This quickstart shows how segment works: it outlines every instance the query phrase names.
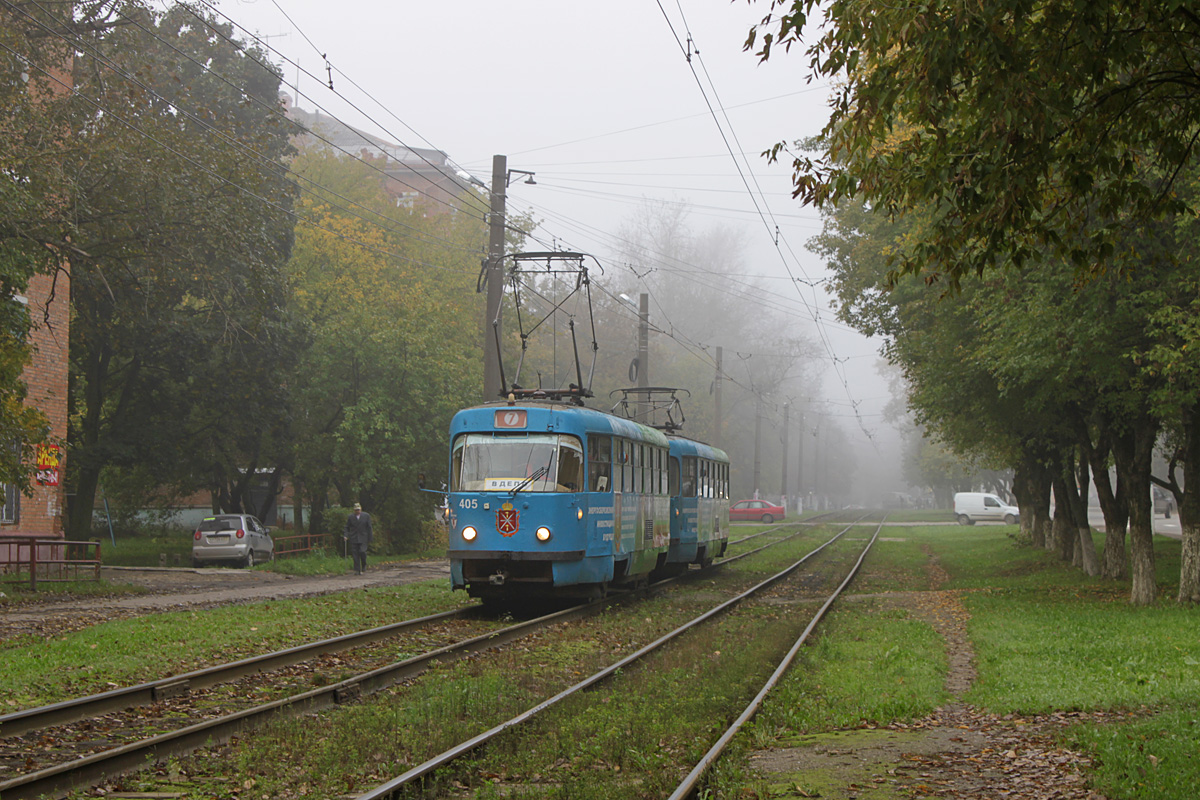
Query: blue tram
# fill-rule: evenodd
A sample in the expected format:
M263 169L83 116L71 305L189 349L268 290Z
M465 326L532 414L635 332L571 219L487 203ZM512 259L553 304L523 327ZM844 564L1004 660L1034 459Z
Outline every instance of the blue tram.
M671 508L671 537L665 569L668 573L684 571L691 562L705 567L715 558L723 555L728 544L730 495L729 490L729 459L722 450L672 434L669 438L669 489Z
M610 588L644 583L654 571L710 560L724 545L728 529L728 462L724 453L614 415L568 403L537 399L486 404L459 411L452 420L449 489L450 534L449 553L453 586L488 601L519 602L550 598L597 598Z

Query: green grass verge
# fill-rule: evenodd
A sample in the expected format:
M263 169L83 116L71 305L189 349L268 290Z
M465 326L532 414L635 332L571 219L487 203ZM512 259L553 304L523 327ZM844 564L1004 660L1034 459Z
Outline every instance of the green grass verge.
M1093 786L1109 798L1136 798L1140 800L1181 800L1195 797L1200 767L1200 751L1197 747L1200 735L1200 704L1193 702L1163 710L1147 718L1139 718L1119 724L1081 726L1070 733L1072 746L1087 750L1097 756L1099 764Z
M9 711L102 691L115 685L133 685L152 678L187 672L208 664L228 661L440 611L469 602L464 593L454 593L441 581L367 590L309 598L234 605L207 610L170 612L100 624L49 639L28 636L6 641L0 649L0 695Z
M1200 776L1200 613L1176 604L1180 543L1160 537L1155 540L1159 602L1147 608L1129 606L1129 582L1090 577L1052 553L1015 543L1010 526L919 526L887 527L851 591L866 595L895 591L956 590L969 611L968 632L976 653L977 680L964 699L990 713L1030 715L1071 710L1108 712L1108 722L1080 724L1063 730L1064 745L1086 751L1096 762L1092 787L1113 800L1192 800ZM943 699L944 645L930 627L880 600L840 607L823 625L820 636L771 697L740 747L757 748L807 744L826 732L906 721L924 715ZM715 797L813 796L749 773L740 758L724 759L709 785ZM1094 544L1101 553L1105 537L1097 533Z

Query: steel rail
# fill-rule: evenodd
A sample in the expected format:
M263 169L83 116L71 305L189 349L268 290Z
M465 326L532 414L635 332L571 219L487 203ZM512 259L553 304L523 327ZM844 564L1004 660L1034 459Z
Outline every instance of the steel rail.
M435 664L450 663L473 653L484 651L525 636L540 628L594 614L641 593L632 592L625 597L604 599L566 609L462 641L313 690L70 761L0 782L0 796L6 800L34 800L46 797L62 797L73 789L145 767L149 763L171 756L185 755L203 746L224 743L240 731L252 728L274 717L309 713L350 701L418 675Z
M875 531L847 576L818 610L763 687L751 702L672 793L667 800L683 800L694 793L699 782L703 776L745 724L756 715L766 697L775 687L790 667L802 646L835 601L855 576L878 537L886 517L881 520Z
M628 656L580 681L539 704L429 759L391 780L357 796L354 800L380 800L391 797L401 788L474 750L508 730L521 724L559 703L608 678L659 649L688 631L723 613L788 576L811 558L839 539L852 527L853 523L783 570L769 577L742 593L724 602L648 644ZM729 558L719 563L729 563Z
M197 689L205 688L245 676L276 669L332 652L338 652L395 636L407 630L465 616L478 611L474 605L463 608L390 624L223 664L217 665L162 679L42 706L0 715L0 737L15 736L55 725L67 724L111 712L154 703Z
M241 731L254 728L271 718L319 711L377 691L420 674L435 663L445 663L513 641L543 627L586 616L688 577L701 575L705 570L697 570L628 593L573 607L475 637L320 688L53 766L0 782L0 796L8 800L61 797L73 789L145 767L149 763L171 756L184 755L201 747L224 742ZM244 675L265 671L318 655L387 638L404 628L464 616L477 609L469 607L384 626L169 678L48 706L3 715L2 735L9 736L137 705L127 700L149 690L153 702ZM783 572L759 584L751 593L780 579L848 531L849 526ZM799 536L799 532L781 540L714 563L714 569ZM43 713L44 724L35 724L37 712ZM715 610L698 619L703 622L719 611ZM226 671L232 668L242 670L236 674ZM354 639L354 644L336 645ZM735 601L717 607L722 610ZM226 670L225 679L216 677Z

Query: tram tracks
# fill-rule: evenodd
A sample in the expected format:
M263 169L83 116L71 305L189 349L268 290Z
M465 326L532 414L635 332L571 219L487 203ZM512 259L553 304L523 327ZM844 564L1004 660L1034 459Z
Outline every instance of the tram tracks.
M134 698L166 708L165 717L186 716L192 723L174 731L149 736L28 772L0 784L0 793L5 798L60 796L75 786L89 785L130 769L142 767L149 761L182 754L204 745L220 742L277 715L315 712L404 680L408 680L431 666L494 648L547 626L554 625L601 610L587 605L463 640L422 655L246 709L195 722L199 714L194 710L172 709L171 698L165 697L174 691L188 690L203 697L201 687L235 675L249 676L266 669L284 668L305 658L302 651L319 652L323 655L340 652L339 647L359 646L368 640L378 641L397 635L397 630L464 618L462 610L405 622L42 709L43 719L70 719L77 722ZM38 724L34 709L0 718L2 734L19 747L30 741L55 740ZM85 741L104 738L97 724L83 731ZM747 552L719 562L720 565L751 555ZM23 735L14 740L12 733L19 725ZM345 640L360 639L358 646ZM126 727L117 720L111 725ZM739 544L757 535L730 544Z
M744 602L761 595L797 571L803 565L840 539L852 528L852 524L790 565L735 596L713 607L628 655L521 713L424 761L392 779L357 796L357 800L387 800L409 796L409 790L422 779L469 754L498 737L509 733L543 713L642 662L662 648L727 613ZM721 735L699 764L695 766L671 796L671 800L681 800L692 795L705 773L744 724L751 719L767 694L794 660L795 655L834 601L851 581L877 537L881 523L859 555L854 565L832 594L828 596L767 682L747 708ZM738 559L752 555L772 545L733 557Z

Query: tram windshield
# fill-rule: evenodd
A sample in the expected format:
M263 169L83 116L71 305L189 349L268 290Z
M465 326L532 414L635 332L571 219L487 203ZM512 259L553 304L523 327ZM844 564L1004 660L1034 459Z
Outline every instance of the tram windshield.
M583 485L583 450L579 439L573 436L552 434L536 434L519 437L506 437L487 434L464 434L455 439L452 460L452 491L484 491L511 492L518 489L523 492L579 492Z

